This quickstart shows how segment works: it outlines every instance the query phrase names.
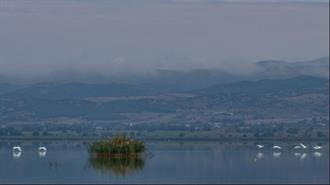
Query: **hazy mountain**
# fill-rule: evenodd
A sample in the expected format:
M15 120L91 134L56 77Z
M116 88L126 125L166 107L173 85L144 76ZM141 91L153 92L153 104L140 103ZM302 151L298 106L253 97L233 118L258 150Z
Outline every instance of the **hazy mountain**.
M311 76L305 76L300 76L288 79L267 79L256 81L245 81L237 82L229 84L219 85L214 86L200 90L194 91L199 94L208 95L219 95L219 93L230 94L235 94L237 93L249 95L253 95L257 96L261 94L285 95L286 96L291 95L289 94L294 93L294 95L310 93L326 93L327 88L329 88L329 80L324 78L320 78Z
M33 93L30 91L39 91L40 96L43 96L51 91L58 92L62 88L68 88L78 93L86 88L87 92L92 92L88 88L94 89L96 94L97 89L106 95L116 96L133 94L134 95L147 93L146 90L162 93L194 90L208 87L213 85L230 83L244 80L281 79L290 78L302 75L306 75L325 78L329 78L329 57L324 57L317 60L297 62L275 61L270 60L257 62L251 71L247 73L233 72L229 70L211 69L200 69L183 71L167 69L157 70L153 73L143 74L128 74L116 75L110 74L106 76L99 74L86 74L71 70L65 71L60 71L55 74L44 76L25 78L21 79L17 77L12 79L3 77L3 83L9 83L13 84L22 83L31 87L24 90L28 94ZM108 92L112 83L115 89L117 85L119 90L112 90L115 92ZM99 86L108 86L103 89ZM124 92L129 90L129 94ZM39 94L34 92L37 96ZM76 90L73 88L79 88ZM126 89L133 88L130 90Z
M261 76L263 78L286 78L298 76L303 75L307 75L319 77L329 78L329 57L324 57L315 60L309 61L297 62L275 61L263 61L259 62L256 64L258 69L256 74L257 76Z
M301 76L288 79L249 81L236 82L231 84L219 85L196 91L194 91L198 96L191 100L187 107L193 107L197 108L202 107L211 110L228 110L235 113L255 118L270 118L274 117L278 118L289 117L293 118L315 116L325 116L329 115L329 80L327 79L309 76Z
M111 83L101 84L99 83L95 84L75 82L67 83L60 83L55 82L51 83L40 83L29 86L22 88L3 94L2 97L13 98L28 98L51 99L73 99L91 97L106 97L129 96L139 96L152 95L161 93L170 92L171 88L170 86L153 84L145 84L135 85L127 84Z

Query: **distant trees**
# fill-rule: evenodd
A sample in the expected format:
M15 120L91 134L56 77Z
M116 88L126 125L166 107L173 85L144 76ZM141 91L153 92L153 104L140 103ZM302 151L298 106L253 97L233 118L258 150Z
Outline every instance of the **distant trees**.
M8 127L6 128L1 128L0 131L0 135L3 136L21 136L23 135L21 131L22 130L19 130L13 127Z
M34 131L32 134L32 136L40 136L40 133L38 131Z

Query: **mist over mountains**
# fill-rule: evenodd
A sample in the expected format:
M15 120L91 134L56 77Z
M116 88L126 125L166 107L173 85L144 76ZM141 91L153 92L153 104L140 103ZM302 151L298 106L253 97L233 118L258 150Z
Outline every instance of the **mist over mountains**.
M329 108L329 57L303 62L263 61L256 63L256 69L254 73L246 75L241 75L214 70L199 70L187 71L159 70L156 76L135 76L118 79L105 77L95 81L91 80L83 81L86 77L56 80L21 84L17 83L0 83L0 120L8 122L14 121L51 120L61 118L72 118L84 120L103 120L138 121L144 123L150 122L149 117L154 124L165 123L186 123L194 117L192 122L207 123L212 121L210 116L219 112L229 112L235 115L235 119L242 120L251 120L279 118L286 119L306 119L312 117L327 117Z
M35 89L42 88L56 88L56 86L71 87L82 85L81 86L92 84L91 87L96 86L95 90L106 94L107 90L101 89L97 90L97 86L102 86L102 84L108 84L109 86L118 87L118 92L123 92L127 85L132 87L135 95L144 93L148 94L186 91L203 88L218 84L223 84L246 80L275 79L282 79L295 77L303 75L313 76L323 78L329 78L329 57L323 57L318 59L307 61L292 62L284 61L276 61L270 60L257 62L251 66L247 73L239 73L234 71L211 69L199 69L183 71L180 70L160 69L151 74L130 74L114 75L109 72L109 75L87 74L80 73L73 71L64 71L51 75L34 78L11 78L3 76L0 78L1 88L0 93L3 92L14 89L19 86L28 86L32 84L37 84L30 87ZM114 95L112 91L110 94Z
M98 0L94 1L76 0L58 0L54 1L34 0L2 0L0 6L0 80L5 81L10 80L34 82L57 81L75 81L97 83L110 82L129 83L133 82L170 81L172 76L176 79L181 78L185 81L202 79L199 88L204 82L207 86L214 78L214 84L223 81L229 81L237 76L242 80L259 69L254 62L271 59L292 62L307 60L328 55L329 43L329 9L327 1L280 0L263 2L258 0L254 1L200 0L195 1L177 0L131 0L127 1L115 0Z
M277 78L284 78L297 76L302 75L308 75L320 77L329 78L329 57L323 57L318 59L310 61L295 62L275 61L262 61L257 63L257 67L260 68L256 75L260 75L263 79L264 77Z
M80 139L110 137L118 133L126 134L130 137L141 139L195 139L246 140L272 139L299 140L304 139L329 140L329 0L323 0L124 0L0 0L0 139L7 139L58 139L73 138Z
M42 78L42 80L11 80L5 79L0 85L0 137L33 137L42 135L44 137L89 137L102 136L107 137L110 133L118 131L123 132L133 131L150 138L182 138L180 132L189 132L188 138L260 138L300 138L304 137L323 138L328 138L329 118L329 58L325 57L311 61L301 62L269 61L257 62L254 73L244 74L231 73L219 70L208 70L204 69L187 71L173 70L158 70L156 74L143 76L138 75L126 76L100 76L96 77L80 74L75 76L58 74L57 78Z
M161 130L174 125L184 129L217 128L223 124L240 124L279 123L295 123L300 127L302 122L305 126L318 124L323 128L329 122L329 53L329 5L327 1L280 0L264 2L258 0L252 1L202 0L191 1L179 0L131 0L127 1L115 0L99 0L95 1L67 0L46 1L42 0L0 0L0 126L13 125L3 130L2 135L21 134L31 134L41 125L48 123L53 129L54 123L68 124L64 127L58 126L64 131L77 123L82 123L75 130L81 134L84 126L91 127L93 135L98 123L112 130L116 125L125 130L135 124L143 130L146 125ZM24 127L31 123L31 128ZM54 129L55 136L58 128Z

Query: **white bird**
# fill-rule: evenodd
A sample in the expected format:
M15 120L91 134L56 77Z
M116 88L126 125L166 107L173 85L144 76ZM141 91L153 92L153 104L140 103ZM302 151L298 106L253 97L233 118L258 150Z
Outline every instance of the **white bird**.
M303 148L299 145L295 146L294 145L294 149L299 149Z
M264 148L264 145L260 145L258 144L257 146L259 149Z
M14 146L13 149L13 151L16 151L21 152L22 151L21 147L18 146Z
M45 157L46 156L47 148L45 147L40 147L38 148L39 152L39 156L41 157Z
M21 147L17 146L14 146L13 149L13 157L16 158L20 158L21 154L22 154L22 150Z
M301 143L300 142L300 146L305 149L307 148L307 146Z
M276 145L272 147L274 148L272 149L281 149L283 148L277 145Z
M322 146L315 145L317 146L313 146L313 149L317 150L322 149Z
M47 148L45 147L39 147L38 150L41 151L47 151Z

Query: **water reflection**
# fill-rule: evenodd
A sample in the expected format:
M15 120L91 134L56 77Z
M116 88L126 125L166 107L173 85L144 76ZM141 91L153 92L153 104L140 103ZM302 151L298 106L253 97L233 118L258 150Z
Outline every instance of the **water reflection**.
M22 154L22 152L20 151L13 151L13 158L16 159L20 158Z
M260 152L259 151L254 159L254 162L258 162L256 161L260 159L263 158L264 154Z
M92 168L99 170L103 172L111 172L116 175L119 176L124 176L129 173L136 171L142 170L145 164L145 160L141 157L120 157L106 158L90 157L89 159L89 163Z
M307 153L305 153L295 152L294 155L295 157L299 157L300 160L304 160L307 156Z
M271 183L306 184L328 183L329 144L325 143L305 143L308 149L292 149L298 143L275 143L283 149L277 150L272 148L275 144L271 142L246 144L242 143L212 142L186 142L182 143L176 142L147 142L148 148L153 155L151 161L148 156L143 155L139 158L89 159L90 155L81 141L53 141L48 143L44 142L23 141L0 141L0 184L24 184L35 183L66 184L71 183L100 184L125 184L176 183L189 183L196 184L200 183L211 184L239 184L243 183L260 184ZM41 146L46 146L47 150L45 158L37 149ZM20 146L23 151L14 153L13 146ZM311 147L316 145L324 147L318 150ZM265 145L262 149L257 148L256 144Z
M273 155L273 157L278 158L281 156L281 152L274 152Z
M40 150L38 153L39 157L45 157L47 152L44 150Z
M56 160L54 161L49 161L48 164L49 168L51 169L55 168L53 169L56 169L60 166L58 161Z
M301 155L301 153L297 152L295 152L294 155L296 157L300 157Z
M312 154L316 157L321 157L322 155L322 153L320 152L315 152Z
M263 157L265 155L263 153L259 152L256 157L259 159Z
M307 159L306 158L308 155L308 153L294 152L293 155L301 160ZM255 163L258 159L264 158L263 157L265 156L264 153L260 152L258 152L254 158ZM321 152L315 152L311 153L316 157L319 158L323 156L323 153ZM274 158L279 158L281 156L282 152L274 152L272 153Z
M304 160L307 156L307 155L308 154L304 153L300 156L300 160Z

